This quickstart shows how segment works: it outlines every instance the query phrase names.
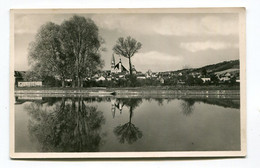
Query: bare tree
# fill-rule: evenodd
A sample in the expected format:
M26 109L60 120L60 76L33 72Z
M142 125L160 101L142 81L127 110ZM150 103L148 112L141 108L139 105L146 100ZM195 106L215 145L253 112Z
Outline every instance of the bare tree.
M138 42L133 38L129 36L124 39L125 38L121 37L117 40L116 44L113 48L113 51L117 54L125 57L128 58L129 62L129 67L130 75L132 75L132 68L131 57L141 49L142 45L140 42Z

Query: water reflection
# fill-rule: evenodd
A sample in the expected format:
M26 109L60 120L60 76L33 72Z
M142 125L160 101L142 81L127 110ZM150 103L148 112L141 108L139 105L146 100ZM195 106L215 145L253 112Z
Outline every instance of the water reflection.
M131 144L133 143L139 139L142 138L142 133L139 129L139 128L135 126L132 122L133 112L135 108L139 106L142 102L142 99L138 98L139 99L117 99L116 104L115 102L115 107L118 107L120 111L121 114L123 106L127 106L129 109L129 121L126 123L122 125L120 125L114 128L114 133L118 138L120 143L123 143L128 142L126 143Z
M16 97L16 104L15 115L19 120L15 123L16 130L15 135L20 143L16 145L16 151L65 152L89 152L102 151L106 152L121 151L127 151L186 150L214 150L218 150L237 149L239 146L239 113L240 103L239 99L216 99L194 98L164 98L160 97L130 98L114 96L108 97L78 97ZM197 129L199 136L192 133L187 129L186 125ZM225 141L219 141L217 137L226 137ZM25 131L21 131L19 127L23 127ZM205 132L210 133L210 136L206 136ZM210 109L211 113L204 113ZM29 147L32 143L36 146ZM25 141L28 145L23 145ZM232 119L232 124L229 123ZM198 122L200 120L204 122Z
M194 110L194 108L195 100L191 99L183 99L181 105L182 111L185 116L187 116L191 115Z
M76 98L72 98L70 102L65 101L65 98L62 98L61 102L55 104L54 107L47 106L47 107L39 103L31 103L30 105L24 106L30 116L28 128L32 140L36 140L43 146L38 150L45 152L51 151L52 152L77 152L98 151L102 141L101 134L100 136L101 131L100 130L105 121L102 111L98 111L96 107L86 105L81 97Z
M159 98L154 98L154 99L158 104L159 106L163 106L164 100L165 99Z

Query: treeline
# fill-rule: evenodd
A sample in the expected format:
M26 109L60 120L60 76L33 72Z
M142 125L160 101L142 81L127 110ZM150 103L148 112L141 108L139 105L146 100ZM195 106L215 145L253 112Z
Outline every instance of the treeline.
M129 74L124 80L124 78L115 80L107 81L109 80L99 81L92 80L86 81L84 83L84 87L132 87L153 86L176 86L180 85L187 86L208 86L213 85L217 86L221 85L228 86L239 86L239 82L236 82L236 78L232 78L228 81L222 82L224 81L220 81L216 75L211 75L211 79L210 81L206 81L204 82L201 78L195 77L191 75L174 77L170 78L165 78L161 79L156 78L136 79L138 78L134 75L130 76Z
M236 78L232 77L229 81L220 81L216 75L210 75L210 81L206 81L204 82L201 78L195 77L191 75L180 76L168 78L154 78L138 79L136 75L132 74L134 75L126 75L125 78L121 78L109 80L97 81L93 79L91 80L83 80L82 83L82 87L132 87L153 86L204 86L209 86L213 85L217 86L221 85L228 86L239 86L239 82L236 82ZM53 77L47 77L43 82L44 86L51 87L60 87L63 85L62 84L61 80L58 80ZM73 83L74 82L65 82L65 86L70 87L72 87Z

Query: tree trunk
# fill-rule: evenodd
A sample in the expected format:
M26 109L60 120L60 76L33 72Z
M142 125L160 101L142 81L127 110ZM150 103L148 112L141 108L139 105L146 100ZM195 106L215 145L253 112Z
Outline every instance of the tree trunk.
M131 57L129 57L129 68L130 74L132 77L132 68Z
M77 81L77 86L80 87L80 78L78 76Z
M130 110L129 123L131 123L132 116L133 114L133 110L132 106L130 106Z
M83 87L83 79L81 79L81 82L80 87Z
M66 80L62 79L62 88L66 87L65 86L65 81Z
M64 110L65 104L65 99L66 98L62 97L62 103L61 104L62 110Z
M75 79L73 79L72 84L73 89L75 86Z

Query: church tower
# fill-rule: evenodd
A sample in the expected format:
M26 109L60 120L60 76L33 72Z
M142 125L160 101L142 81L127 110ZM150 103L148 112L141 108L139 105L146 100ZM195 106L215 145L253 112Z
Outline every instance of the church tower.
M122 66L121 57L119 60L119 72L122 72Z
M111 65L111 72L114 73L115 71L115 59L114 54L112 54Z

